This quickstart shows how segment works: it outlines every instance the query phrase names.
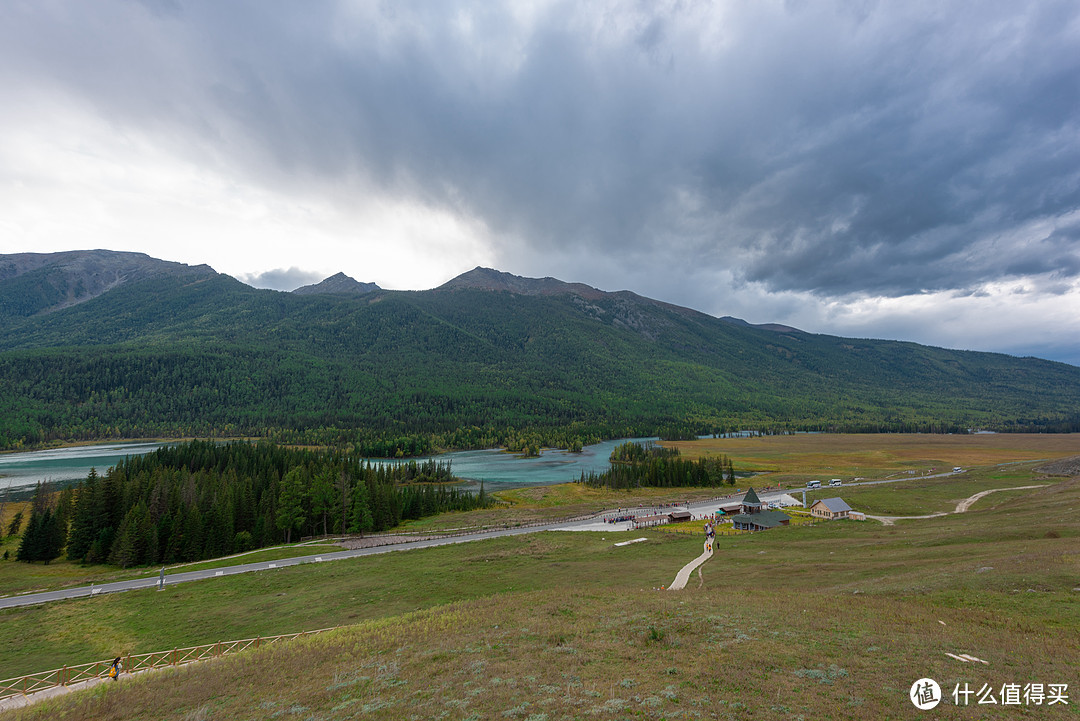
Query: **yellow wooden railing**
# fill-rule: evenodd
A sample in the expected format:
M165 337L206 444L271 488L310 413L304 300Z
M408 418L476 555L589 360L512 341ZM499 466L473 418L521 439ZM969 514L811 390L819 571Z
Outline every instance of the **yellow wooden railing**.
M172 667L223 656L266 645L333 630L338 627L289 634L221 642L191 647L122 656L123 673L133 673L157 668ZM0 681L0 700L19 695L27 695L59 686L66 686L96 678L106 678L112 663L111 659L64 667Z

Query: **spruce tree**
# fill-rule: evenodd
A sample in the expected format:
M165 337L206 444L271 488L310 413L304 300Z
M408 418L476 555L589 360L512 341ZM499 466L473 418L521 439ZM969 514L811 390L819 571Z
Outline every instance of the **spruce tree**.
M46 513L41 525L42 537L39 550L39 559L47 564L61 555L67 539L66 524L60 513L49 510Z
M352 503L348 533L358 533L362 536L364 532L369 532L375 527L367 485L363 479L359 479L354 487L352 497Z
M73 515L67 552L67 556L69 560L85 561L99 530L96 526L96 515L98 477L95 469L91 468L87 478L80 483L75 495Z
M301 528L306 519L303 509L303 502L304 494L302 469L294 466L281 481L281 488L278 498L276 521L277 527L285 533L285 543L290 543L292 530Z
M311 488L312 513L322 519L322 535L328 535L328 519L330 511L334 508L337 495L333 480L333 469L329 469L316 475Z
M7 531L7 536L13 536L17 535L21 527L23 518L23 511L16 512L8 526Z
M41 537L40 529L42 518L42 514L36 513L32 513L21 540L16 557L17 561L30 562L38 560Z

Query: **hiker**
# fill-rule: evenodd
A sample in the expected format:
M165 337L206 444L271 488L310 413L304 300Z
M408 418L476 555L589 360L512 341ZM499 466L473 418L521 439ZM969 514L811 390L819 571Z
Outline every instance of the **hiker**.
M114 659L109 669L108 676L116 681L122 669L121 658L119 656Z

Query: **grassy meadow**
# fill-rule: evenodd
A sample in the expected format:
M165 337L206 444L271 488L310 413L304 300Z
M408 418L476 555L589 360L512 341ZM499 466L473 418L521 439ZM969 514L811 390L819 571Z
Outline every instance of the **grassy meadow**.
M1080 478L1046 477L1034 469L1042 458L1074 455L1032 439L1027 456L1005 459L987 445L988 462L963 475L838 490L852 506L874 513L910 515L954 510L956 502L985 489L1046 483L1042 489L994 493L976 502L968 512L886 526L876 522L827 521L717 539L715 554L680 592L656 590L701 552L701 536L653 530L591 533L549 532L283 569L0 612L0 678L118 655L333 626L347 626L334 632L175 670L143 675L0 715L4 719L533 719L735 719L1080 718ZM974 687L1018 683L1069 684L1069 706L955 706L950 695L955 683ZM561 509L581 504L634 505L650 494L589 498L572 486L518 491L517 505ZM896 455L880 464L886 476L914 456L939 465L977 467L974 447L965 461L947 453L948 444L898 452L891 436L873 436ZM937 680L947 697L934 712L919 712L907 699L911 683L924 676ZM776 464L795 476L808 472L807 451L798 445L771 448ZM869 450L844 437L825 438L830 461ZM972 654L989 664L958 662L948 655ZM648 541L620 547L613 543L642 537Z
M959 435L915 434L802 434L793 436L770 436L746 438L725 438L663 443L678 448L683 456L691 458L727 453L732 459L737 471L763 473L762 482L774 485L801 486L810 480L823 480L840 477L847 481L859 477L876 480L913 471L917 474L947 471L958 465L964 468L994 466L999 464L1046 460L1080 455L1080 434L981 434Z
M123 569L108 565L84 565L61 558L46 564L37 563L27 564L14 561L19 543L18 538L6 539L1 549L10 549L10 559L5 562L0 561L0 595L31 593L141 578L158 576L160 566L149 568L143 567ZM243 554L205 561L166 566L167 573L191 571L319 554L342 549L330 544L296 545L261 549Z

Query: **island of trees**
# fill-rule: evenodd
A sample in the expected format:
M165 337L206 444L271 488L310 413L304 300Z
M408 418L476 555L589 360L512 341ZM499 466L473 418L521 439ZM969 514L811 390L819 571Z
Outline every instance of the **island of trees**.
M599 473L582 473L579 482L587 486L617 489L627 489L647 486L658 487L713 487L725 484L734 485L735 477L732 460L724 454L691 460L681 458L678 448L669 448L650 443L643 444L628 442L619 445L611 453L609 470Z

